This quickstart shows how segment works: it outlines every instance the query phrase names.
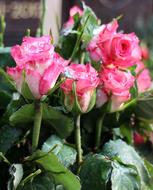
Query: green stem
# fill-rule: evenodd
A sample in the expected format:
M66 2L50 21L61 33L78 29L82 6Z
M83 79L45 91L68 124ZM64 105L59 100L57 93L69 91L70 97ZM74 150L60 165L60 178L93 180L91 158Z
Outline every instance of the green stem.
M100 117L99 118L97 121L96 129L95 140L95 150L96 150L100 147L101 137L102 130L103 124L103 122L105 114L104 114Z
M40 102L36 101L35 104L35 110L34 125L33 131L32 142L32 152L34 152L37 148L39 140L40 130L42 118L42 106Z
M80 165L81 164L83 159L82 160L82 156L81 141L81 137L80 122L80 116L79 114L76 118L75 134L76 145L77 151L77 164Z
M80 64L84 64L85 54L85 53L84 51L81 55L80 62Z
M73 59L75 55L79 48L79 46L81 42L82 36L85 28L87 24L87 22L90 17L89 15L86 19L86 20L83 27L82 28L80 32L80 35L77 36L77 39L73 50L71 56L69 60L71 62Z

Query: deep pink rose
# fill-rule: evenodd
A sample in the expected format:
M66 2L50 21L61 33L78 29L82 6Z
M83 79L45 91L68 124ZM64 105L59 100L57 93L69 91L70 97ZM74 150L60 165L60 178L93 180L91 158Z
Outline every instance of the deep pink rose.
M64 28L71 27L73 26L74 22L74 18L73 18L75 14L77 14L78 13L81 17L83 14L83 10L81 9L77 6L73 6L70 10L69 14L69 18L67 22L64 24Z
M145 92L145 90L149 89L151 86L151 79L149 71L145 66L143 63L144 62L137 62L136 75L137 73L136 78L137 84L139 93Z
M138 61L141 59L141 50L139 46L139 41L135 34L133 33L129 34L125 34L119 33L110 35L109 38L104 35L100 33L99 38L98 45L101 50L103 63L106 65L111 64L118 66L122 68L126 68L132 66Z
M127 72L119 70L116 68L104 68L100 73L100 77L101 87L102 91L106 93L108 97L109 98L110 98L112 103L111 110L112 111L114 111L120 108L122 104L130 99L130 89L134 84L134 78L131 74L130 72Z
M68 61L64 60L59 54L55 53L52 44L50 44L50 38L45 36L38 38L26 37L21 45L22 46L17 45L12 48L12 55L16 62L17 66L13 68L7 68L7 72L13 79L16 83L17 89L20 93L22 93L22 89L24 82L26 82L34 98L39 99L44 95L48 93L48 92L55 84L61 72L63 72L64 68L68 63Z
M103 65L108 65L112 64L119 67L123 68L127 68L134 65L135 63L141 59L141 50L139 46L139 41L137 37L134 33L129 34L117 33L118 24L116 20L115 20L110 23L105 25L103 25L97 30L96 28L97 33L94 36L90 43L88 44L87 49L89 51L91 58L95 61L102 61Z
M65 68L65 74L67 77L66 81L61 85L61 87L65 94L65 101L66 107L67 107L71 110L73 106L75 100L73 90L73 83L75 80L76 88L76 92L79 104L82 111L83 112L87 112L91 101L91 99L99 82L98 74L94 68L89 64L84 65L78 64L73 64Z
M115 20L110 23L105 25L100 26L98 29L96 29L93 31L94 35L93 39L91 41L88 45L87 47L87 51L89 51L90 55L91 58L95 61L99 61L103 59L103 55L99 46L99 35L102 35L103 33L104 38L105 38L109 39L111 34L116 34L116 31L118 27L118 24L116 20Z

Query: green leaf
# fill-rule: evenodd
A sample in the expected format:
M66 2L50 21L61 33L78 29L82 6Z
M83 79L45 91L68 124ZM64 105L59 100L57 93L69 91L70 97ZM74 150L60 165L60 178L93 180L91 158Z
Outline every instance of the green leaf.
M99 154L94 154L96 155L89 155L85 160L82 165L80 173L80 177L82 185L82 190L98 190L102 189L103 190L107 190L107 184L109 180L111 173L112 168L111 165L111 161L109 160L104 156Z
M73 119L63 114L58 110L52 107L47 105L48 104L43 104L43 120L45 121L55 129L58 134L61 138L65 138L69 136L73 130L74 128L74 123Z
M121 161L118 157L114 157L114 159L111 159L101 154L96 154L94 155L89 155L85 160L81 168L80 175L80 176L82 183L82 190L97 190L101 189L106 190L110 189L115 190L140 190L140 180L136 167L131 165L127 165L121 162Z
M137 170L134 169L134 168L126 166L127 165L125 165L117 162L113 162L112 164L113 168L112 170L111 177L112 190L140 190L140 180L138 175Z
M141 181L147 184L149 181L149 175L146 167L143 160L141 158L138 154L134 149L134 148L126 144L125 142L121 140L117 140L113 141L112 140L105 144L103 149L102 154L105 155L110 158L118 157L124 164L133 165L137 168L138 173L141 179Z
M135 112L137 117L141 120L146 122L153 123L153 97L149 97L147 98L146 98L138 100L137 104L135 108Z
M152 179L153 181L153 166L150 162L145 159L145 161L144 159L145 165L148 171L150 176Z
M64 186L65 190L80 190L81 188L79 180L77 176L76 176L67 169L59 162L57 157L51 152L47 153L47 154L41 151L38 151L34 153L31 158L33 158L31 159L46 172L49 172L52 179L54 179L54 180L56 184L60 184Z
M82 36L83 47L87 47L86 46L92 38L93 36L93 32L98 26L98 20L95 14L92 10L92 9L87 6L83 3L84 14L83 15L81 19L81 23L82 27L84 27L83 33Z
M0 152L3 152L1 153L6 154L7 151L18 141L21 134L21 130L6 125L0 128Z
M45 141L42 147L42 151L47 152L49 152L51 149L52 151L58 158L65 167L69 167L70 165L74 164L74 163L76 160L76 155L77 153L75 149L67 145L65 145L63 141L58 136L54 135L53 135L46 140L48 141Z
M23 175L23 169L22 164L14 164L10 167L9 171L11 175L11 178L8 183L8 190L16 190L19 184L22 179Z
M10 124L12 125L23 124L32 122L34 117L34 104L27 104L23 106L10 116L9 121L10 119Z
M2 152L0 152L0 163L2 161L8 164L9 166L10 164L10 163L7 158L6 158Z
M56 190L55 187L53 179L51 179L48 173L42 173L44 174L40 174L36 176L34 176L31 178L26 182L24 183L26 184L22 184L24 180L22 181L21 182L21 183L18 188L18 190L39 190L37 189L42 190Z

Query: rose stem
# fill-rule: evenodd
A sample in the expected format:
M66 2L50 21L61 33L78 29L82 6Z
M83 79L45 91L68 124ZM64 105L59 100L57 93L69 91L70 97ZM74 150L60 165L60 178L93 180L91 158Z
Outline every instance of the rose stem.
M75 123L76 121L75 132L75 138L76 142L77 154L77 159L78 167L82 162L82 157L81 142L81 138L80 123L80 115L77 115L76 119Z
M105 114L102 115L102 116L98 118L96 126L95 141L95 150L99 149L101 140L101 136L103 124L103 122Z
M34 152L37 148L39 139L40 131L41 124L42 118L42 106L40 102L36 101L35 104L35 109L34 124L33 130L32 141L32 152Z

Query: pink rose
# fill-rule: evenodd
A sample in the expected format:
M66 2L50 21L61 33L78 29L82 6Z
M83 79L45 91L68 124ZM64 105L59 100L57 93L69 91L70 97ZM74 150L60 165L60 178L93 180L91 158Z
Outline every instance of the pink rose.
M92 59L96 61L100 61L101 60L104 65L108 65L112 64L119 67L123 68L127 68L134 65L135 63L141 59L141 50L139 46L139 41L137 37L134 33L129 34L117 33L118 24L116 20L106 25L103 25L99 28L97 33L93 38L87 47L87 49L89 52Z
M142 53L142 57L145 61L146 60L148 59L150 55L149 54L149 50L146 45L142 45L141 48Z
M138 61L141 59L141 50L139 46L139 41L135 34L134 33L128 34L121 34L121 33L110 35L108 39L108 37L104 37L107 35L103 35L103 33L99 35L99 38L98 45L101 50L103 63L106 65L111 64L122 68L126 68L132 66Z
M99 81L98 74L94 68L89 64L83 65L77 64L73 64L65 68L65 75L69 78L61 85L61 89L64 91L65 95L65 101L66 107L70 110L72 110L75 100L75 97L73 91L73 84L75 81L76 87L76 93L80 108L83 113L88 111L93 96L96 88L98 85Z
M112 104L111 111L114 111L120 108L122 104L130 99L130 91L129 93L130 88L134 85L134 78L131 74L130 72L127 72L119 70L116 68L105 68L99 73L100 77L101 87L104 93L105 92L107 95L109 99L110 97Z
M23 42L20 47L19 45L13 47L11 53L12 51L12 55L15 60L17 64L17 66L13 68L7 68L7 72L13 79L16 83L17 90L21 93L25 82L28 86L34 98L39 99L44 95L48 93L48 92L55 84L61 72L63 72L64 68L68 63L68 61L64 60L60 55L54 52L53 47L49 42L50 42L50 38L45 36L44 37L36 38L28 37L24 38L24 42Z
M149 71L145 66L143 63L144 62L137 62L136 75L137 73L136 79L139 93L145 92L145 90L149 89L151 86L151 79Z
M50 36L44 36L40 37L24 37L21 45L17 45L11 48L11 54L15 61L17 65L22 65L28 62L30 64L34 64L37 62L44 64L44 60L45 62L51 58L52 58L54 52L54 48L52 44L51 45L51 40Z
M94 33L94 36L90 43L89 43L87 47L87 51L89 51L90 55L91 58L95 61L99 61L103 59L103 56L101 50L99 46L99 36L100 34L106 36L104 37L109 39L110 35L115 34L116 34L116 31L118 27L118 24L116 20L115 20L110 23L105 25L103 25L97 29L95 29L93 33Z
M70 10L69 14L69 18L67 22L64 24L64 28L71 27L73 26L74 22L74 18L72 18L76 15L74 14L79 14L81 17L83 14L83 10L81 9L77 6L73 6Z

